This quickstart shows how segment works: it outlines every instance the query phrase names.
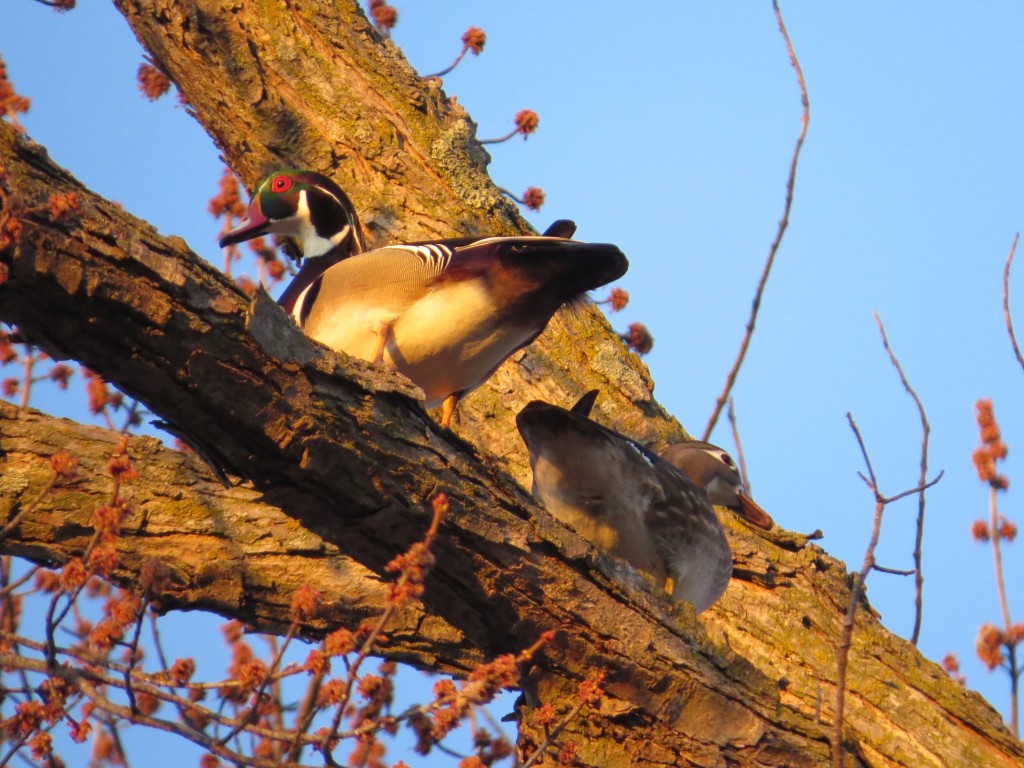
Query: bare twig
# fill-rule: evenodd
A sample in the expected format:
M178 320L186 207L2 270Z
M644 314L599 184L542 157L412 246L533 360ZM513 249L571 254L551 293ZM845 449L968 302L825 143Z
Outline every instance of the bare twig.
M744 454L740 440L734 408L733 398L729 396L728 403L727 415L736 451L736 458L740 472L741 480L747 494L752 494L749 478L746 467Z
M590 677L581 684L577 695L577 702L567 714L549 730L545 727L545 740L520 768L529 768L541 759L549 748L554 745L558 737L575 717L588 705L596 705L603 695L604 672L597 672ZM564 763L560 755L556 761L560 764ZM572 762L568 760L564 762Z
M907 576L915 575L915 569L900 569L890 568L874 564L871 569L881 572L894 575Z
M17 632L20 623L21 611L16 605L16 599L7 588L11 585L12 556L3 556L0 560L0 583L6 589L0 599L0 630L13 633ZM19 674L23 687L28 689L28 699L33 695L27 674L22 670ZM18 644L13 642L10 646L11 652L18 652ZM7 762L0 762L4 766Z
M156 650L158 659L163 670L170 669L160 636L158 627L156 614L150 613L150 619L151 633L153 645ZM185 716L186 708L179 703L175 702L178 713L181 719L186 722Z
M30 733L27 733L16 737L13 741L12 745L7 752L0 757L0 765L8 765L13 756L19 753L29 739Z
M750 343L760 305L768 277L788 223L792 205L797 165L806 134L809 120L809 103L804 76L781 15L777 0L773 0L773 7L780 32L784 39L791 63L796 73L803 109L801 117L801 125L792 156L786 187L786 195L784 211L779 223L775 238L772 243L753 299L750 317L735 361L727 376L723 390L719 396L703 433L702 440L708 440L727 401Z
M465 57L466 53L470 50L470 46L464 45L460 52L452 63L446 68L440 71L428 75L424 75L422 79L439 78L444 77L452 71L461 61Z
M289 746L286 758L289 761L298 761L303 745L302 738L308 731L311 726L317 712L316 701L327 674L326 666L311 677L295 717L294 736Z
M876 311L874 316L880 332L884 346L893 365L896 369L903 385L916 404L922 424L922 437L919 484L923 486L927 481L928 453L930 426L922 403L916 392L910 384L895 354L890 345L882 321ZM918 511L916 523L916 532L914 553L915 593L915 617L911 640L912 644L917 645L919 639L922 621L922 603L923 587L922 550L923 530L926 500L923 489L918 496Z
M995 498L996 488L990 485L990 528L994 551L998 590L1006 629L1009 634L1011 627L1003 580L999 544L1000 533L996 525ZM1007 642L1008 668L1011 680L1011 710L1010 719L1011 729L1015 736L1019 734L1019 698L1018 694L1020 671L1018 664L1015 644ZM1004 314L1008 332L1015 355L1023 368L1024 361L1014 333L1009 305L1009 274L1019 237L1019 232L1015 236L1005 263L1003 279L1003 302Z
M131 674L139 660L139 642L147 605L146 601L140 601L135 621L133 637L129 645L129 656L124 674L124 689L132 712L138 712L137 702L132 686Z
M25 517L33 512L38 505L56 486L60 479L60 475L55 472L53 477L49 482L32 501L20 509L0 531L0 541L3 541L13 531L17 528Z
M135 426L139 417L140 405L139 400L132 400L131 404L128 406L123 424L120 430L119 430L121 434L128 434L131 427Z
M33 379L32 375L33 371L33 367L36 360L34 347L26 342L23 357L23 382L20 405L23 410L29 406L30 396Z
M874 553L878 543L885 505L914 493L920 493L937 483L942 477L942 472L932 481L924 483L913 489L888 497L882 495L878 488L877 479L861 434L851 414L847 412L847 418L856 438L867 468L868 476L861 474L876 499L871 535L860 572L854 575L850 597L843 623L839 646L837 650L837 678L834 719L831 740L832 768L844 768L842 730L845 706L846 671L857 609L864 591L864 583L872 569L883 570L876 565Z
M261 710L261 706L264 694L267 688L273 681L285 653L298 628L298 619L296 618L289 627L267 670L263 679L253 692L251 698L252 703L249 708L238 716L236 725L224 736L220 738L220 744L225 745L235 736L244 730L249 725L255 722Z
M114 755L111 756L111 763L123 766L123 768L129 768L129 764L127 758L127 753L122 742L117 725L118 718L109 713L105 713L104 721L107 727L111 741L114 746Z
M912 495L917 494L934 486L941 480L944 475L943 469L934 479L889 497L883 497L883 501L887 504L897 501Z
M528 759L521 766L521 768L529 768L535 764L538 760L542 759L558 737L564 730L582 711L587 704L587 701L579 701L573 707L550 731L546 736L545 740Z
M502 187L498 187L497 189L500 193L505 195L517 203L521 205L525 205L526 204L524 200L506 188Z
M504 135L497 138L479 140L479 144L484 144L501 143L507 141L520 133L521 132L517 128Z
M874 493L875 497L875 509L871 536L860 573L855 575L849 601L842 628L837 663L837 682L832 740L832 756L833 768L843 768L844 762L843 755L842 732L845 704L846 671L856 612L863 589L864 580L874 564L874 553L880 533L880 526L885 505L877 489L877 482L861 435L850 413L847 413L847 418L854 433L868 469L870 480L866 480Z
M993 556L997 585L997 589L1004 625L1008 630L1012 627L1011 617L1009 611L1002 566L997 506L996 501L996 487L990 486L989 508L991 540L993 545Z
M1019 238L1019 233L1016 233L1005 263L1003 275L1003 303L1004 315L1009 337L1016 357L1023 369L1024 367L1024 357L1021 352L1014 332L1009 305L1009 278L1012 261L1014 257Z
M1007 665L1011 678L1011 711L1010 718L1011 730L1014 735L1019 737L1019 685L1021 670L1017 656L1017 646L1013 644L1007 644L1007 651L1008 658Z
M995 562L997 586L1002 611L1007 634L1012 630L1002 571L1000 548L999 544L1000 534L997 524L996 504L995 499L996 487L990 484L990 530ZM1013 735L1019 735L1019 680L1021 672L1017 659L1016 644L1007 642L1007 665L1011 680L1011 702L1010 724ZM1019 233L1016 233L1005 263L1003 278L1003 305L1008 334L1017 360L1024 368L1024 361L1013 328L1009 304L1009 273L1019 238Z
M498 738L508 743L512 741L505 732L505 730L500 723L496 720L491 712L487 708L481 707L479 711L496 733Z
M33 579L42 566L34 565L27 569L23 575L14 581L3 585L0 589L0 597L6 596L22 585Z
M1001 555L999 524L996 500L996 488L990 484L989 512L990 516L989 528L992 546L997 592L1004 624L1008 637L1013 627L1007 599ZM1020 672L1017 666L1015 645L1007 642L1008 658L1007 668L1011 679L1011 706L1010 721L1011 729L1014 735L1018 735L1018 683Z

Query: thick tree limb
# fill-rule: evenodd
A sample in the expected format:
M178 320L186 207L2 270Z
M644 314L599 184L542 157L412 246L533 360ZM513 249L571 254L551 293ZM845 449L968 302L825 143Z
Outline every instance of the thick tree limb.
M120 579L130 583L146 560L155 556L172 568L174 587L160 597L163 608L205 609L236 618L254 626L282 627L290 622L289 596L302 584L315 584L324 591L325 602L332 607L330 625L353 625L384 610L385 593L379 576L354 562L331 544L260 498L259 492L244 484L226 490L195 455L168 449L151 437L131 438L129 454L143 472L139 482L126 484L122 495L132 507L125 524ZM3 469L0 506L7 518L13 508L22 506L53 475L46 459L60 449L79 460L78 479L46 494L44 507L5 544L5 552L56 565L83 551L91 535L91 511L109 502L111 479L105 468L120 438L120 434L0 403L0 453ZM432 646L444 635L455 638L461 633L436 619L421 626L422 611L404 616L394 631L395 643L416 642L420 632L433 637ZM458 667L469 668L480 659L473 651ZM305 629L312 636L329 625ZM428 654L420 663L431 663L436 655Z

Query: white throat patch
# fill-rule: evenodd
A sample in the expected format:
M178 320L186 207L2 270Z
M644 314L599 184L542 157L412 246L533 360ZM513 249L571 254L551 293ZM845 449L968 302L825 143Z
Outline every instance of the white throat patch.
M351 234L351 227L347 225L332 237L328 238L323 237L318 234L311 220L306 190L302 190L299 195L298 208L294 217L294 224L286 234L293 234L302 241L304 258L315 258L326 254Z

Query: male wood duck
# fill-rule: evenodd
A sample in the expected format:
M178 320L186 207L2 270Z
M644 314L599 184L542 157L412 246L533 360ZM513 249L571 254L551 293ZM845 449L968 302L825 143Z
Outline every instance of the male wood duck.
M552 225L553 236L462 238L396 245L364 252L358 222L349 200L326 178L309 171L279 171L260 184L251 202L247 218L221 239L221 247L272 232L299 237L312 254L280 301L310 337L332 348L404 373L425 392L427 408L443 405L441 427L448 427L458 398L482 384L510 354L534 341L560 306L582 302L586 293L621 277L629 267L626 258L615 245L580 243L561 235L574 233L575 225L563 220Z
M591 392L570 411L542 401L532 401L517 414L517 425L529 452L533 478L532 493L547 511L602 549L652 575L676 599L689 601L698 613L711 606L725 590L732 571L732 555L706 491L665 460L630 439L587 418L596 392Z

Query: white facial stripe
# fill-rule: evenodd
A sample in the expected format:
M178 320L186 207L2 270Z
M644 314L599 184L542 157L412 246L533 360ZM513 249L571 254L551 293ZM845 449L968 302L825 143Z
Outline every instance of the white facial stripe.
M311 221L306 189L302 189L299 194L299 200L296 214L286 221L290 223L289 230L283 233L291 234L299 238L303 245L303 257L308 258L315 258L323 255L332 249L335 244L331 239L321 237L316 231Z
M330 196L337 203L339 207L344 208L348 208L331 190L324 186L317 184L317 188L323 193Z

